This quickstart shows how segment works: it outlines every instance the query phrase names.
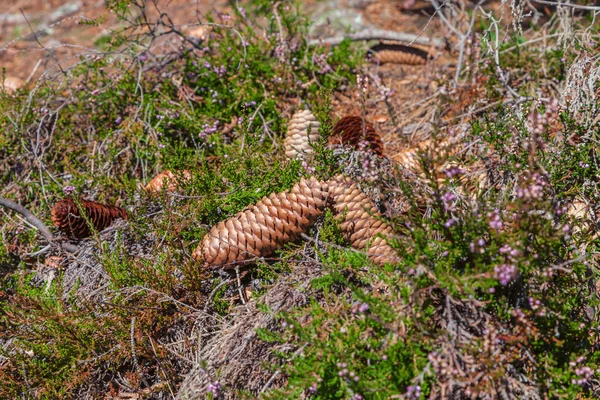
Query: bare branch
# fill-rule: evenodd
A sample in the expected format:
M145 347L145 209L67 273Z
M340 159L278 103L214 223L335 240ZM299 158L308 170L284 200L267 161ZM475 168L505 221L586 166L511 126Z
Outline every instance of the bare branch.
M356 33L323 39L313 39L308 42L309 46L320 44L325 44L336 45L342 42L346 38L357 41L362 40L388 40L404 42L413 44L433 46L436 47L444 47L446 43L442 38L431 38L402 32L398 32L378 29L367 29Z
M22 215L31 225L37 229L48 242L53 243L55 240L54 236L48 227L39 219L28 210L22 206L16 203L6 199L0 197L0 206L10 209ZM66 243L61 243L60 247L69 252L76 252L78 249L78 247L74 245Z
M591 6L581 5L569 3L558 2L542 0L531 0L535 3L547 5L565 7L569 7L574 9L583 10L596 11L600 11L600 6Z

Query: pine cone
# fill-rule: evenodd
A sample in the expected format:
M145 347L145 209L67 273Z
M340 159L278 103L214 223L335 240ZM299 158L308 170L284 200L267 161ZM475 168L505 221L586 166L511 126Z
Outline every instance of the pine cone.
M427 63L427 59L419 55L400 51L390 50L384 50L378 52L373 56L371 60L381 64L388 63L404 65L423 65Z
M79 210L75 201L71 198L66 198L56 203L51 211L51 218L55 226L62 232L73 239L81 239L90 236L91 232L84 218L80 214ZM120 207L105 205L91 201L81 200L81 205L88 219L97 231L102 231L113 223L116 219L120 218L127 219L128 215L126 211Z
M358 149L363 141L367 143L368 149L379 156L383 156L383 144L381 138L374 128L370 123L359 116L346 116L339 120L335 125L333 131L334 140L339 140L342 145L349 145Z
M346 238L355 249L364 250L368 244L367 255L372 261L378 264L396 262L400 260L394 249L389 246L384 237L374 237L380 234L386 237L392 233L391 227L379 219L380 215L373 203L349 177L338 176L327 182L330 197L332 201L334 210L340 218L347 212L340 222L340 227Z
M371 61L381 63L388 63L410 65L422 65L426 64L427 60L431 58L430 54L424 50L415 47L403 45L395 43L381 43L370 48L373 55Z
M308 179L303 179L290 190L278 194L274 193L226 220L222 221L212 228L192 254L193 259L202 260L206 266L215 267L234 268L236 263L267 255L291 241L295 240L297 236L308 228L323 211L328 196L326 185L312 177Z
M171 170L167 170L162 172L157 175L145 186L145 190L150 193L159 192L166 183L168 192L173 192L177 190L177 186L181 183L181 179L177 178L190 179L191 177L190 171L186 170L182 171L180 175L174 174Z
M306 155L312 153L312 149L311 144L316 143L319 138L319 130L320 124L312 113L307 110L296 112L291 118L284 142L286 156L290 158L301 158Z

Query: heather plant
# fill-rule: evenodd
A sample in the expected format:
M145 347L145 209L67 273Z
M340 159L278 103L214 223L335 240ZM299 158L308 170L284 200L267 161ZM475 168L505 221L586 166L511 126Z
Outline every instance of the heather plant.
M68 195L125 207L131 217L78 242L76 255L44 243L36 232L10 213L0 214L0 398L139 398L297 398L348 399L393 398L575 398L599 396L598 271L595 264L597 175L597 63L586 41L577 39L582 27L573 22L566 35L549 50L536 45L535 29L522 31L523 7L510 3L515 23L504 26L486 10L447 3L442 26L455 23L460 42L447 41L460 56L453 79L434 75L433 92L416 109L397 105L386 76L362 64L363 48L347 39L333 46L310 45L302 3L264 1L230 2L232 12L202 15L194 26L179 26L141 1L109 0L105 6L120 22L72 65L12 94L0 90L0 195L22 204L48 223L52 204ZM325 208L322 217L303 236L250 266L225 271L202 269L190 256L209 229L272 193L280 193L310 175L324 182L353 166L377 171L368 179L357 173L351 179L371 196L393 232L387 239L400 261L376 266L362 250L353 249L340 222L350 212ZM364 117L389 118L386 148L404 139L404 118L431 126L429 150L418 151L418 169L327 146L338 111L347 107L338 99L349 94ZM310 108L318 120L320 137L308 158L294 161L285 157L282 144L291 110ZM175 188L147 194L142 185L167 168L180 178ZM389 199L403 198L408 206L397 210ZM79 23L102 27L105 17ZM430 79L427 66L418 73Z

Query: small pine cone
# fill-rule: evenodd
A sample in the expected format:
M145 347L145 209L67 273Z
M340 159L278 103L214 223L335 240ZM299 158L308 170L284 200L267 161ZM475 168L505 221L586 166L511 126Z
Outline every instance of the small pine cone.
M203 260L204 265L215 268L234 268L236 263L267 255L287 243L296 239L298 235L307 229L323 211L328 195L325 184L312 177L308 179L303 179L289 191L270 195L232 217L219 223L211 229L191 256L197 260Z
M320 124L312 113L307 110L296 112L291 118L284 142L286 156L292 159L296 158L300 158L313 152L311 145L317 142L319 138L319 130Z
M375 53L371 60L382 64L387 63L405 65L422 65L426 64L427 60L426 58L420 55L401 51L391 50L383 50Z
M166 183L167 187L167 191L172 192L176 191L178 186L181 182L181 178L186 179L190 179L191 175L189 171L187 170L182 171L180 175L176 174L169 170L167 170L162 172L157 175L145 186L145 190L150 193L158 192L163 188Z
M389 246L384 237L375 237L379 234L387 236L393 233L391 227L379 219L381 216L373 203L349 177L338 176L327 182L330 197L335 212L344 219L340 221L340 228L353 247L363 251L368 244L367 254L370 259L378 264L396 262L400 260L394 249Z
M346 116L339 120L333 128L333 132L334 140L339 140L342 145L349 145L357 149L360 148L363 142L367 145L369 150L379 156L383 156L383 143L380 136L376 131L373 125L359 116Z
M56 203L51 211L51 218L55 226L62 232L73 239L81 239L90 236L91 232L84 218L80 214L78 206L72 198L66 198ZM126 211L120 207L105 205L91 201L81 200L81 205L88 219L97 231L102 231L119 218L127 219L128 215Z
M370 49L372 56L371 61L378 63L388 63L410 65L424 65L431 56L427 51L413 46L402 45L397 43L391 43L381 43L374 46Z

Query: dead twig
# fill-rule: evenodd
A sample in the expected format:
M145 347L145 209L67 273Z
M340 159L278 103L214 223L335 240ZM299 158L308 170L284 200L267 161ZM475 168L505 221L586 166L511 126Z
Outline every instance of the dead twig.
M352 34L322 39L313 39L308 42L309 46L320 44L336 45L341 43L346 38L356 41L362 40L366 41L371 40L387 40L403 42L414 44L438 47L439 48L444 47L446 44L445 40L436 37L431 38L402 32L398 32L378 29L365 29L365 30Z
M51 243L55 243L55 237L47 226L39 219L28 210L22 206L9 200L0 197L0 206L10 209L22 215L26 220L29 224L39 231L46 240ZM74 245L66 243L60 243L59 246L63 249L69 252L73 253L77 251L78 247Z

